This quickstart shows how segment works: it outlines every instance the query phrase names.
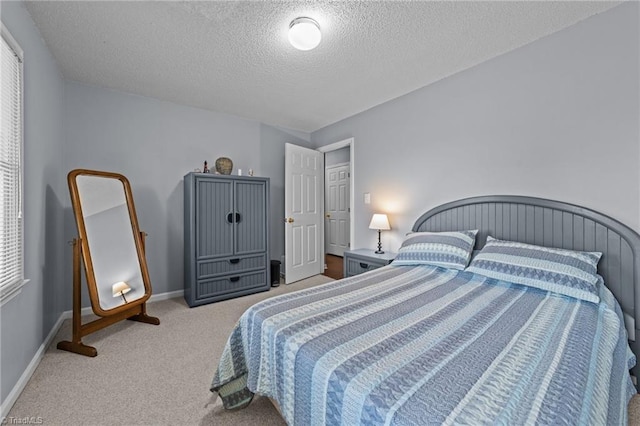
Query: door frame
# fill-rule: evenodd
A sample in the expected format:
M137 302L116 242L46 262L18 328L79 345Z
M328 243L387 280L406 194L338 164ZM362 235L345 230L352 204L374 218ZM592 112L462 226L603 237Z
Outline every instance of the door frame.
M349 235L351 249L354 243L355 235L354 217L355 211L355 146L355 139L352 137L340 141L316 148L317 151L324 153L340 149L346 147L350 147L350 197L349 204L350 212L349 216L350 224L350 231ZM321 238L322 238L323 258L323 264L326 264L325 241L325 237L324 214L323 214ZM321 199L322 212L325 208L324 182L323 183L323 193Z

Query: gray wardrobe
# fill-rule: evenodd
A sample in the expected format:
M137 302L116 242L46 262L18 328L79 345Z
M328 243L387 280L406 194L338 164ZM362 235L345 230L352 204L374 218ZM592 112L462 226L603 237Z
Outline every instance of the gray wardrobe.
M269 178L190 173L184 177L184 231L185 235L184 258L184 296L190 307L267 290L270 288L269 225Z

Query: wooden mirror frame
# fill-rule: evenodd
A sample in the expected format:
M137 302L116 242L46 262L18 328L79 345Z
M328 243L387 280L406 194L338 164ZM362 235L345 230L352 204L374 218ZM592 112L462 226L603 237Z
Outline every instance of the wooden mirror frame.
M57 344L58 349L69 351L92 357L97 355L97 350L93 347L85 345L81 342L82 337L117 322L125 319L157 325L160 323L158 318L147 315L146 310L146 303L152 292L145 255L145 233L140 231L131 189L128 179L123 175L116 173L83 169L75 169L70 172L67 177L73 209L79 237L72 242L73 250L73 341L62 341ZM115 179L122 183L141 275L145 291L143 296L110 309L103 309L101 305L85 223L77 180L77 176L88 176ZM81 262L84 263L85 274L88 290L93 312L101 318L85 324L81 324Z

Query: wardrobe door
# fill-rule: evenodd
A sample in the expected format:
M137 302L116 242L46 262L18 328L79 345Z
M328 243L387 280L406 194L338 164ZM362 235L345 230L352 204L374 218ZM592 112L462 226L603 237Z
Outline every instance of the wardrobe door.
M265 181L247 181L239 180L235 182L235 212L237 213L234 218L236 227L235 238L235 254L246 254L258 252L264 252L267 248L267 205L267 185Z
M196 182L196 197L195 206L196 210L195 221L196 231L195 235L197 248L196 255L198 260L205 258L233 255L233 236L234 232L233 213L233 181L199 178Z

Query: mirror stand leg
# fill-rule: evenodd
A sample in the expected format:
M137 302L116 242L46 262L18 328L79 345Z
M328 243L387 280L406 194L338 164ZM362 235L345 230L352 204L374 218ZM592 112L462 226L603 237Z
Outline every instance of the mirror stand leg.
M96 348L91 346L85 345L81 342L61 341L57 344L57 349L68 351L91 357L97 356L97 352Z
M128 318L128 320L145 323L154 325L158 325L160 324L160 320L156 317L150 316L146 313L146 303L142 303L140 313L135 315Z
M159 318L150 316L146 314L138 314L136 315L128 318L128 320L145 323L154 325L158 325L161 323L160 322Z
M72 327L73 341L60 341L57 345L58 349L76 353L91 357L97 356L97 350L93 347L85 345L81 342L82 335L81 312L81 287L80 254L80 243L78 239L72 240L73 248L73 306Z

